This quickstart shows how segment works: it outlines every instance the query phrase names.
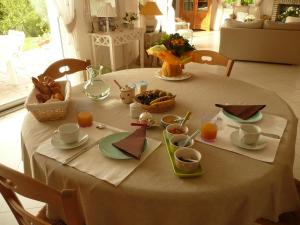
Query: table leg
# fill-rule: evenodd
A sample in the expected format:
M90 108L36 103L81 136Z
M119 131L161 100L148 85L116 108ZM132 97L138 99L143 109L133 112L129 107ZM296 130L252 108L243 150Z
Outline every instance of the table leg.
M8 77L9 83L14 84L14 85L18 84L18 81L16 72L11 60L12 59L8 59L8 61L6 63Z
M110 39L110 55L111 67L112 71L116 71L115 60L115 54L114 56L115 51L115 47L112 39Z
M93 57L92 62L94 64L96 64L96 48L94 40L94 38L95 37L91 36L92 50L92 59Z
M125 52L126 54L128 50L128 46L127 48L128 44L129 43L127 43L123 45L123 60L125 60L126 69L128 69L128 55L126 56Z
M140 57L140 67L143 68L144 66L144 39L143 35L142 35L139 41L140 45L139 47Z

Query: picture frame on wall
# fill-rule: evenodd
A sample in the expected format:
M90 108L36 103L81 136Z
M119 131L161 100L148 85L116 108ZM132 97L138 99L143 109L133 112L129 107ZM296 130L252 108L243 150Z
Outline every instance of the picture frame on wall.
M116 8L116 12L117 11L117 7L116 0L89 0L90 2L90 8L91 16L94 17L92 16L97 16L97 12L101 7L102 5L106 3L110 3L112 6L112 7Z
M106 30L106 18L102 17L98 17L99 31L101 32L105 32ZM109 30L112 31L116 30L117 27L116 18L109 18Z

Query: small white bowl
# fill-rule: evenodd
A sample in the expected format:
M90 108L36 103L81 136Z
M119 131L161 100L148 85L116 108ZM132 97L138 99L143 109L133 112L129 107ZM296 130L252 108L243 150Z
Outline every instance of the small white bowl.
M160 121L162 126L165 128L169 125L172 124L179 123L173 120L180 119L181 119L181 117L177 115L173 114L167 114L161 117L161 121Z
M176 167L182 171L186 173L191 173L195 172L198 168L200 164L201 157L201 153L196 150L192 148L182 147L181 147L177 149L174 154L175 162Z
M180 124L171 124L166 127L166 130L167 136L170 140L174 135L179 134L187 134L189 130L187 126L185 126L181 127Z
M176 134L178 135L173 135L173 136L170 140L170 147L172 152L176 152L174 151L180 147L179 145L178 147L178 142L183 141L185 141L188 137L189 139L189 136L184 134ZM194 140L192 139L185 145L187 146L180 146L183 147L189 147L193 146L194 142Z

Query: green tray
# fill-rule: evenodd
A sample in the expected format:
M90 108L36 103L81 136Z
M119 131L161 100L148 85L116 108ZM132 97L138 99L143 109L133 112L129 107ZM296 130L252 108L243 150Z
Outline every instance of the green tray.
M199 167L194 173L187 173L183 172L176 167L175 165L175 161L174 154L170 149L170 145L169 140L167 136L165 131L163 131L163 136L166 147L166 150L169 156L172 166L173 170L175 175L182 178L187 178L200 176L204 173L202 168L200 164Z

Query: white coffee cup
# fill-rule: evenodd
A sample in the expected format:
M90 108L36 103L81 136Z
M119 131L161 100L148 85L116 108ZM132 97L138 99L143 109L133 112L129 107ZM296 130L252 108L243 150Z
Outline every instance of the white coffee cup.
M252 145L256 144L259 139L261 133L261 129L259 126L248 124L243 124L240 126L239 133L239 137L241 142L248 145Z
M76 123L67 123L58 127L58 129L54 132L58 132L60 138L64 143L69 144L73 143L78 141L79 137L79 125Z

